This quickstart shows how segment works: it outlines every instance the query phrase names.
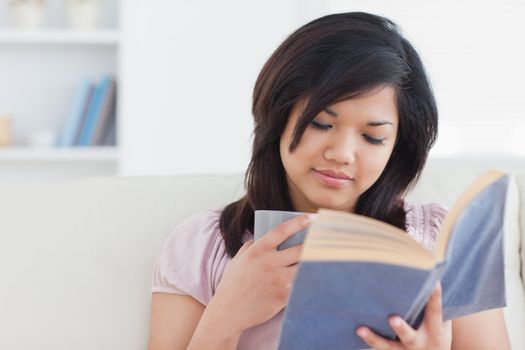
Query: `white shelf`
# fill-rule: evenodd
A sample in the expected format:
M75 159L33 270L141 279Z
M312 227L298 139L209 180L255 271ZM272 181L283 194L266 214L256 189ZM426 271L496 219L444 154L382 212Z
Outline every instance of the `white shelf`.
M43 44L78 45L117 45L119 41L119 32L115 30L78 31L63 29L52 29L28 31L5 29L0 31L0 44Z
M99 163L102 162L117 162L118 158L118 149L115 147L82 147L60 148L39 148L17 147L9 147L5 148L0 148L0 162L85 162Z

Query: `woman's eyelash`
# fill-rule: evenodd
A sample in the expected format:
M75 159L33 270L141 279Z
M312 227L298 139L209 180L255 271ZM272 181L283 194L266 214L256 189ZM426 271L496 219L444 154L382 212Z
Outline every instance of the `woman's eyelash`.
M318 122L312 120L311 123L313 127L317 129L322 131L326 131L331 128L331 125L328 125L322 124Z
M329 125L322 124L313 120L312 119L311 124L314 128L319 130L322 131L327 131L333 126ZM370 136L366 134L363 134L363 137L370 143L376 145L384 145L383 141L385 140L383 139L377 139Z
M383 139L377 139L369 136L365 134L362 135L367 139L367 141L375 145L384 145L383 141L385 140Z

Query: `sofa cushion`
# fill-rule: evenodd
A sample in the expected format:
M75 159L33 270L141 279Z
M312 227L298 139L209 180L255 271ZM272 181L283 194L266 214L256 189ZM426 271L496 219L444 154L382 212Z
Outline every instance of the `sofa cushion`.
M162 243L173 227L186 217L207 209L220 207L240 197L244 192L241 174L224 176L217 175L146 177L109 177L88 179L53 185L0 185L0 301L0 349L80 349L145 349L147 340L149 316L151 277L154 262L161 252ZM519 175L517 179L522 192L516 190L516 183L507 207L506 235L506 270L509 307L505 311L513 348L520 349L525 348L525 335L523 331L525 312L523 285L520 275L518 217L525 218L525 210L519 207L518 198L524 201L525 175ZM449 206L459 194L480 172L474 171L458 171L455 175L439 170L426 172L409 199L415 202L437 202Z
M521 260L522 263L521 268L521 274L524 290L525 288L525 173L520 173L517 177L517 181L519 189L520 205L520 214L518 220L520 224L521 238L521 244L520 248Z
M519 248L523 241L523 232L520 226L520 211L520 193L519 186L525 185L519 177L513 174L510 179L505 211L505 239L504 243L505 251L505 278L507 298L507 306L504 311L507 327L511 340L512 349L522 349L525 345L525 334L522 329L525 325L525 292L524 283L520 274L522 270L523 261Z
M112 350L117 349L137 350L146 348L148 329L152 265L160 252L163 241L174 225L187 216L204 209L217 207L237 198L243 191L241 177L236 176L202 176L127 178L110 177L76 181L55 185L0 185L0 282L0 349L37 349L41 350L84 349Z

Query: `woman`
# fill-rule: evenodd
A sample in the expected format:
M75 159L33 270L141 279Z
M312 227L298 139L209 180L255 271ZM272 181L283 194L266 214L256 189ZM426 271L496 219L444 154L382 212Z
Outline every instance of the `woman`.
M252 158L246 173L246 196L224 207L190 218L177 227L167 240L154 270L150 349L276 349L283 313L297 268L302 245L277 252L276 247L290 236L309 225L309 218L302 216L285 222L256 242L252 240L254 210L265 209L313 212L322 207L352 212L382 220L405 230L425 247L432 246L446 211L438 204L412 205L403 200L404 193L416 182L437 135L437 109L430 85L419 57L409 42L401 36L395 24L385 18L365 13L345 13L322 17L303 26L287 38L273 54L263 68L255 85L252 108L255 124ZM381 338L365 327L355 330L367 344L377 349L510 349L501 310L490 310L448 322L441 321L441 289L437 288L428 302L424 322L416 331L398 317L390 318L391 324L401 341L395 342Z

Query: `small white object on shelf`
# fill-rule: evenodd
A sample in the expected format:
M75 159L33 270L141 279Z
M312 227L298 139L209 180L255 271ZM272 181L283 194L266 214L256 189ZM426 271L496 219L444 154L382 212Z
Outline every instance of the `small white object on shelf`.
M46 4L44 0L9 0L9 7L10 11L14 18L14 22L17 28L24 30L36 30L41 26L44 9Z
M71 28L78 30L91 30L97 28L98 19L100 11L100 0L65 0L66 11L68 22Z
M33 131L28 135L27 142L30 147L39 148L50 148L54 146L56 142L56 135L53 129L49 128L40 128Z

